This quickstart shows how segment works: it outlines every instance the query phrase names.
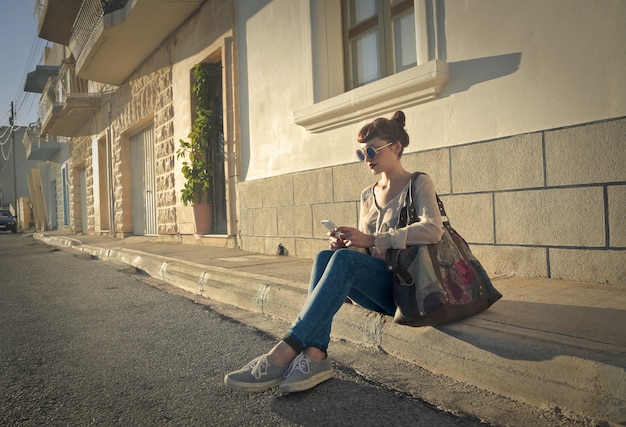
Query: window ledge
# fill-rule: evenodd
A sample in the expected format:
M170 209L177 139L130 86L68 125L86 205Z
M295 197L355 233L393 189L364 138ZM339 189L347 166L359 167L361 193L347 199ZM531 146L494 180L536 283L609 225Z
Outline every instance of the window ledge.
M294 112L295 123L303 127L310 132L321 132L363 120L369 116L379 115L398 110L435 99L448 80L448 64L444 61L434 60L423 64L328 99Z

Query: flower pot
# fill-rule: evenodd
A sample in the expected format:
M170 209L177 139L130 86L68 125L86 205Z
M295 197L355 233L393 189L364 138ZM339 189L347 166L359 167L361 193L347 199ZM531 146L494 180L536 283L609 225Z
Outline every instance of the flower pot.
M213 224L213 204L194 204L193 209L195 222L196 234L201 235L211 234L213 230L212 224Z

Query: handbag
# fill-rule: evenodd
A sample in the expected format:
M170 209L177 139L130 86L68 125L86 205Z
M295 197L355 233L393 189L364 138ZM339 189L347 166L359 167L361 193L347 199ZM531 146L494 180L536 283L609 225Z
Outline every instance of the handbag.
M480 262L471 252L466 242L450 224L443 204L437 194L437 201L443 221L444 234L437 244L419 244L410 246L405 249L389 249L386 254L387 270L394 272L393 296L396 307L394 321L400 324L414 326L435 326L464 319L485 310L502 297L501 293L496 290ZM415 181L422 172L416 172L412 176L404 207L399 214L398 228L419 221L412 194Z

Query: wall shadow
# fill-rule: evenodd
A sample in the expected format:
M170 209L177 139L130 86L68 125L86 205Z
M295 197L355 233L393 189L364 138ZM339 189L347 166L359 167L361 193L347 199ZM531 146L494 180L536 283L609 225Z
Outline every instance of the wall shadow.
M249 160L251 156L250 137L250 125L249 120L250 116L249 91L248 58L248 33L247 28L248 22L258 13L269 4L271 0L257 0L255 1L238 2L237 6L238 24L236 25L237 41L238 80L240 123L240 146L241 176L245 178L247 176L249 167Z
M473 59L448 63L449 78L448 82L440 94L438 98L444 98L459 92L466 91L474 85L506 76L515 72L520 68L522 53L518 52L506 54Z
M495 330L491 333L485 328L468 328L461 323L436 327L440 331L474 346L490 352L506 359L534 361L548 360L560 356L580 357L598 362L606 363L626 369L626 310L542 303L501 300L489 309L476 317L493 324Z

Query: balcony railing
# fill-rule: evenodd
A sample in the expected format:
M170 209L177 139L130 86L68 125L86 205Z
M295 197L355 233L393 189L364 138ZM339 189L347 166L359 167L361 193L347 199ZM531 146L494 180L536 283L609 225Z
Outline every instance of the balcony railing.
M27 128L22 141L23 146L25 147L26 157L29 160L49 161L53 159L55 155L59 152L62 146L62 143L67 143L67 138L52 136L54 135L41 136L41 126L37 123L36 125L32 125Z
M43 18L43 15L45 12L47 0L37 0L35 6L35 17L37 22L41 22Z
M99 93L99 90L90 90L90 83L95 89L99 89L104 85L91 82L76 77L74 64L63 64L59 73L55 79L49 79L48 83L45 88L40 101L39 108L39 117L47 117L54 106L63 104L67 97L71 95L87 95L90 93Z
M96 31L100 28L104 15L125 7L129 0L84 0L74 24L70 41L70 48L76 59L80 58L87 46L89 46L96 35Z
M49 80L42 94L39 106L39 117L43 118L42 132L66 137L79 136L78 132L88 119L99 110L102 93L112 90L112 86L101 83L88 81L77 77L75 73L75 63L64 63L58 75L54 78Z
M118 85L122 85L164 42L172 33L181 27L208 0L107 0L84 0L73 24L69 44L70 49L75 59L77 75L84 79Z

